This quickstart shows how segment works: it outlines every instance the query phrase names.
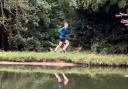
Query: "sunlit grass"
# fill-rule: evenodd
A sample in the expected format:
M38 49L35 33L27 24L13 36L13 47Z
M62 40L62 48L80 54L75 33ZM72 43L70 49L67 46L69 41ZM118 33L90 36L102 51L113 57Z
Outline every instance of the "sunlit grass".
M81 53L79 52L75 53L71 52L65 53L58 53L42 52L0 52L0 60L5 61L22 61L20 62L29 61L37 61L52 60L59 60L61 59L66 60L70 60L74 62L81 61L87 62L88 63L92 62L97 63L116 63L116 64L120 63L124 63L128 64L128 55L105 55L90 53Z

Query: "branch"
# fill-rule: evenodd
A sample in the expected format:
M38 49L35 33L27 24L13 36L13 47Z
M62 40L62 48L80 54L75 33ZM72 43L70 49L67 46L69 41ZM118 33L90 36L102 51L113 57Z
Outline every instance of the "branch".
M128 13L125 13L119 12L119 14L114 15L117 17L119 17L128 16Z
M121 23L128 24L128 19L123 19L122 18Z
M1 7L2 19L2 23L4 26L4 21L5 23L4 19L4 15L3 4L4 0L2 3L1 1Z

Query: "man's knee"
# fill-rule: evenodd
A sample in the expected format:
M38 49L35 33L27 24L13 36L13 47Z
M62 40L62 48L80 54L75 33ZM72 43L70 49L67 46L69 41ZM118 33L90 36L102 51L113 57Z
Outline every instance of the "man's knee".
M59 42L59 46L60 46L64 43L61 42Z
M66 40L65 44L68 46L70 44L68 40Z

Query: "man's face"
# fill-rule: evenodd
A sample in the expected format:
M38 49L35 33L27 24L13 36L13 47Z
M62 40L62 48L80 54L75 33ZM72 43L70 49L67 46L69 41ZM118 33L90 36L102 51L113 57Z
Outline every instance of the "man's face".
M68 28L68 23L64 23L64 28Z

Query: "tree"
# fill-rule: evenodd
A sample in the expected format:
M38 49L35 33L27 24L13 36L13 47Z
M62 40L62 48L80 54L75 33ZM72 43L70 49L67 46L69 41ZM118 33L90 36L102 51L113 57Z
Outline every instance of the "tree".
M127 0L4 0L3 6L0 10L1 13L3 12L3 14L4 15L0 14L0 20L6 29L7 33L7 40L9 44L11 50L29 50L38 51L49 50L49 48L54 48L57 42L58 36L58 29L62 26L65 21L69 23L70 27L70 31L71 31L68 38L69 38L72 48L79 47L83 48L83 50L89 50L94 51L100 53L128 53L128 47L127 43L128 37L128 28L120 23L120 18L116 18L115 14L122 12L126 13L127 9L128 11L127 4ZM124 23L127 21L123 20L121 21ZM1 42L4 40L0 38ZM124 17L121 19L125 19Z

